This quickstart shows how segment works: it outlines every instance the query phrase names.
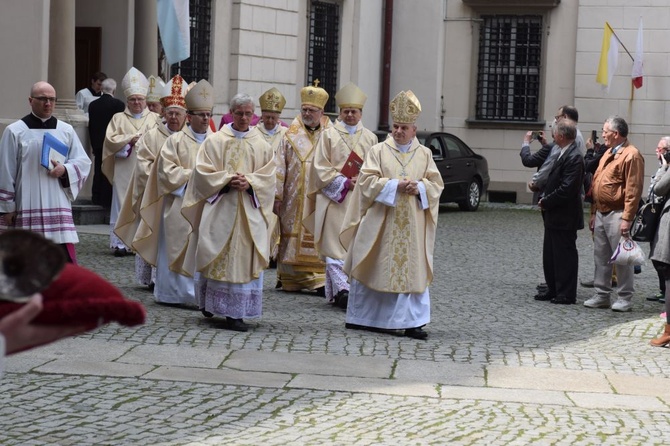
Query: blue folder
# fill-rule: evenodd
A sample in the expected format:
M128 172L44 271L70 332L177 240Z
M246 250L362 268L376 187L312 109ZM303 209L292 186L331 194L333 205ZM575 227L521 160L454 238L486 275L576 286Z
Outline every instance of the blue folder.
M61 163L64 163L67 158L69 147L50 133L46 132L44 135L41 154L41 165L49 170L50 170L54 167L51 162L51 159L55 159Z

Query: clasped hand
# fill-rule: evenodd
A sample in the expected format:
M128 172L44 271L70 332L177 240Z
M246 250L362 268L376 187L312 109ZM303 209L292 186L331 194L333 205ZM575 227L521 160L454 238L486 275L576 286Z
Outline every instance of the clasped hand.
M250 186L244 175L239 173L236 173L232 178L230 182L230 187L236 190L241 191L247 190Z
M398 184L398 191L410 195L418 195L419 193L418 182L410 180L400 180Z

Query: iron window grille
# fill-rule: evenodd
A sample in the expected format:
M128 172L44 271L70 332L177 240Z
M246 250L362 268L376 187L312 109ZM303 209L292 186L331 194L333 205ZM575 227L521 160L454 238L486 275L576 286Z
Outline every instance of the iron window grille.
M189 82L204 79L209 79L210 38L211 24L211 0L189 0L190 26L190 57L187 59L172 65L170 69L171 76L179 74Z
M339 50L339 4L321 1L311 1L307 72L308 84L312 84L314 80L319 80L319 86L327 91L330 97L324 110L327 113L337 113L334 97L337 87L337 81Z
M483 120L517 121L522 122L539 120L540 69L542 42L542 16L486 15L482 17L480 32L477 84L476 119Z

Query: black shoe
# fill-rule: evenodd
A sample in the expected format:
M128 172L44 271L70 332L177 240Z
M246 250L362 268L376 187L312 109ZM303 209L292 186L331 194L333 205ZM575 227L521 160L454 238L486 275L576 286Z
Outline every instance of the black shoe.
M538 301L550 301L555 298L556 298L556 296L548 292L544 293L539 293L534 296L534 299Z
M275 289L280 289L282 288L282 284L281 280L278 280L275 286Z
M200 309L200 310L204 317L208 318L212 318L214 316L213 313L212 313L208 311L203 308L204 309Z
M129 251L124 248L116 248L114 251L114 256L117 257L124 257L131 254Z
M349 292L346 290L340 290L342 291L338 292L334 299L334 304L338 307L343 309L347 308Z
M649 301L658 301L664 297L664 294L659 292L659 293L656 294L652 296L647 297L646 300Z
M536 286L537 291L542 292L543 292L548 290L548 285L545 283L541 283Z
M226 319L226 323L225 328L229 329L230 330L241 332L247 332L249 328L249 326L248 325L244 323L242 319L236 319L228 317Z
M276 259L272 259L272 257L269 262L268 268L271 269L276 269L277 267L277 263Z
M549 301L553 304L560 304L565 305L576 304L576 300L575 298L569 299L562 296L558 296Z
M147 287L149 291L153 292L155 288L155 283L151 282L153 283L150 283Z
M415 328L405 329L405 336L408 337L415 339L423 340L427 339L428 335L428 333L424 331L421 327L419 327Z
M364 326L356 324L350 323L345 323L345 328L349 329L358 330L369 330L371 327Z
M325 286L321 286L321 287L315 289L316 293L317 296L321 297L325 297Z

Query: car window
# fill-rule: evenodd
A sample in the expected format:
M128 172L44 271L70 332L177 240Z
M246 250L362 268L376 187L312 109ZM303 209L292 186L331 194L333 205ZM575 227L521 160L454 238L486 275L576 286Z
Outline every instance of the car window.
M445 151L443 141L438 136L433 136L428 139L425 144L431 151L434 159L443 159Z
M458 158L470 156L469 155L468 151L456 140L445 135L444 139L446 143L449 158Z

